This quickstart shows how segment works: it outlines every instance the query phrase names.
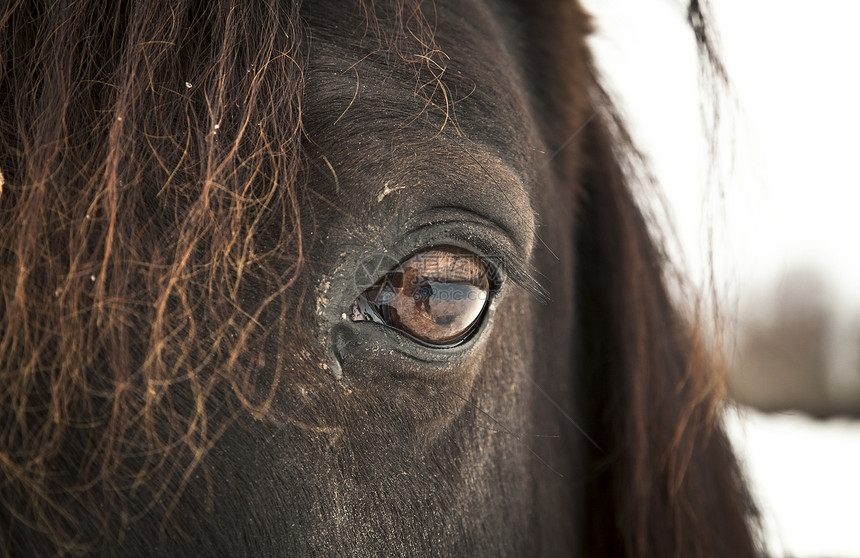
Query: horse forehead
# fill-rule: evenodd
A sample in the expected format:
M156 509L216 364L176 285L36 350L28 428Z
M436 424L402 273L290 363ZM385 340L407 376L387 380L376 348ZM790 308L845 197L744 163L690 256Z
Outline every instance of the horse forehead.
M419 131L432 135L444 130L490 146L507 160L526 152L534 153L536 137L526 89L521 75L519 54L510 49L518 44L510 30L479 2L459 1L455 2L434 1L434 21L429 36L418 39L409 22L404 23L406 30L389 30L393 39L383 30L371 35L366 17L355 14L343 14L338 20L310 18L311 45L309 51L303 112L339 135L389 122L400 132L412 132L417 140ZM387 20L379 24L396 27L397 23Z
M423 41L406 41L401 45L384 44L368 34L365 16L353 13L334 18L310 19L311 46L308 56L302 115L315 158L318 177L315 186L331 201L354 217L370 216L380 222L403 219L432 205L456 205L481 213L511 229L521 244L530 246L534 220L531 198L541 190L540 164L544 149L531 114L528 96L514 57L508 50L500 26L479 2L437 2L432 37Z

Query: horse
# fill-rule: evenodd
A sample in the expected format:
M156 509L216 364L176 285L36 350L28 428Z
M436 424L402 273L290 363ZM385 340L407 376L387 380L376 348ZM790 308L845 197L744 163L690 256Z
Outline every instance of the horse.
M700 327L676 308L665 284L669 264L631 190L640 159L600 82L587 43L593 22L578 3L480 0L166 3L143 0L135 2L12 2L0 10L0 546L8 556L371 556L759 556L755 509L719 420L723 384ZM704 65L719 69L704 7L692 0L687 13Z

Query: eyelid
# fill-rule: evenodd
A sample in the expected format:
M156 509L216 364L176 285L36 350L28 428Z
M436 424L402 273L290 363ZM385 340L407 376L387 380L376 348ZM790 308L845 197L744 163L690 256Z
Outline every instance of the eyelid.
M427 246L449 244L473 251L485 260L491 260L501 276L522 288L543 303L549 301L548 293L536 278L536 271L527 258L527 254L520 253L515 240L507 230L494 221L469 209L447 206L432 208L413 215L406 222L422 221L424 223L413 228L407 237L424 237L424 232L445 228L445 236L437 236L438 240L427 240L416 244ZM481 234L486 230L490 234Z

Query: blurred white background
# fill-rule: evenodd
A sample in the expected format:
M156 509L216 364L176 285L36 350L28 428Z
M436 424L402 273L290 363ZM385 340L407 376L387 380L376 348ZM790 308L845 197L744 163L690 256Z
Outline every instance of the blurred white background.
M727 125L720 134L719 183L709 186L708 149L702 125L696 51L683 3L676 0L586 0L598 30L592 41L598 63L638 142L648 156L663 189L679 243L674 255L700 288L706 288L712 261L722 312L731 327L729 351L742 356L734 381L743 385L750 358L743 345L760 324L784 322L783 312L820 307L821 354L811 365L820 373L819 408L800 399L810 388L799 383L797 405L820 416L849 411L856 419L816 420L792 411L766 415L749 409L728 418L728 428L742 456L763 511L770 548L776 556L819 557L860 557L860 296L860 69L860 2L853 0L811 2L766 0L716 0L712 23L719 35L720 49L738 101L725 104ZM784 370L771 368L750 399L778 410L780 403L767 400L769 390L790 377L797 358L789 358Z

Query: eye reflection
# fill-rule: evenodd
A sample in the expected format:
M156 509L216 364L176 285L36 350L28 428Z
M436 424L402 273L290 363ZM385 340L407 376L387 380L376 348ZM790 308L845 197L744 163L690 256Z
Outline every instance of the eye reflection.
M402 262L393 270L382 277L354 301L351 314L352 321L371 321L392 327L427 345L439 348L455 346L467 340L477 327L487 305L490 288L490 279L487 267L477 254L454 246L440 246L418 252Z

